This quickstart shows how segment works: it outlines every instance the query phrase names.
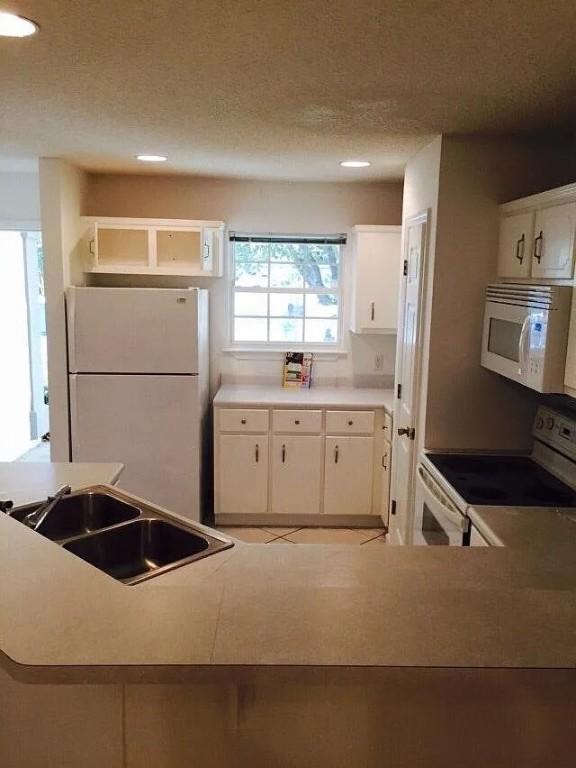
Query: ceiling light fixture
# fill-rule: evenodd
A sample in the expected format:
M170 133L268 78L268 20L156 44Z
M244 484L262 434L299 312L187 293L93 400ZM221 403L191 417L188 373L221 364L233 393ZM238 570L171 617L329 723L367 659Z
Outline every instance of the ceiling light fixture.
M370 166L372 164L368 161L354 160L350 160L346 161L339 162L341 166L347 168L362 168Z
M167 156L157 155L151 155L143 154L138 156L137 154L136 159L143 162L163 162L167 160Z
M7 12L0 12L0 37L11 37L18 38L30 36L37 32L40 27L35 22L26 18Z

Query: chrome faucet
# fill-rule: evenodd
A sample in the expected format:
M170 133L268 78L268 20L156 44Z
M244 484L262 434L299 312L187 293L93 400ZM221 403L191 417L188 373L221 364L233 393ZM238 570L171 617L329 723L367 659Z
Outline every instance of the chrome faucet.
M67 485L63 485L54 495L47 497L46 501L41 504L38 508L26 516L22 521L26 525L34 530L38 530L41 524L45 521L52 510L61 498L71 493L71 486Z

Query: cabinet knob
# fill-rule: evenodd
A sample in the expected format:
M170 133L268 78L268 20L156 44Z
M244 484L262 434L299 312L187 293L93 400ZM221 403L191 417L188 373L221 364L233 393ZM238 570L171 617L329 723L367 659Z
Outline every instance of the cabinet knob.
M246 424L246 419L242 418L244 419L241 419L241 424L244 425Z
M349 420L348 423L349 426L352 426L353 424L353 420Z
M370 305L371 309L370 310L370 317L371 321L374 321L375 317L375 303L373 300Z
M301 424L300 423L300 420L299 419L295 419L295 422L293 422L297 425Z

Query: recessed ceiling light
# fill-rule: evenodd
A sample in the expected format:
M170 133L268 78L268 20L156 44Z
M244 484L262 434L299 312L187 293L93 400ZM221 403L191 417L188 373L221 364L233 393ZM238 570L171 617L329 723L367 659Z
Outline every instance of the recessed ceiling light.
M136 156L139 161L146 162L163 162L167 160L167 156L155 155L150 155L145 154L141 155Z
M0 12L0 36L7 37L15 37L17 38L30 36L37 32L39 28L37 24L33 21L12 13L4 12Z
M354 160L349 160L347 161L343 161L339 164L343 167L350 168L361 168L370 166L372 164L368 161Z

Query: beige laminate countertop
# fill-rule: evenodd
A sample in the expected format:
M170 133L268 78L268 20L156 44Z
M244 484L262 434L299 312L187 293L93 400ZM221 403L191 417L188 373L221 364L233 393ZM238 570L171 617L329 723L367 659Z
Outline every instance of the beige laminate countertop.
M265 675L289 667L285 675L393 667L508 668L576 668L576 525L561 515L550 517L549 540L561 544L555 549L531 545L527 522L517 546L484 548L412 548L239 543L224 552L134 586L124 586L7 516L0 516L0 661L13 676L32 682L207 680L252 670Z
M223 385L214 398L214 406L247 407L263 406L290 407L298 408L333 407L354 409L371 408L383 408L391 413L393 409L394 394L392 389L341 387L312 387L308 389L295 389L269 385L238 386L234 385Z

